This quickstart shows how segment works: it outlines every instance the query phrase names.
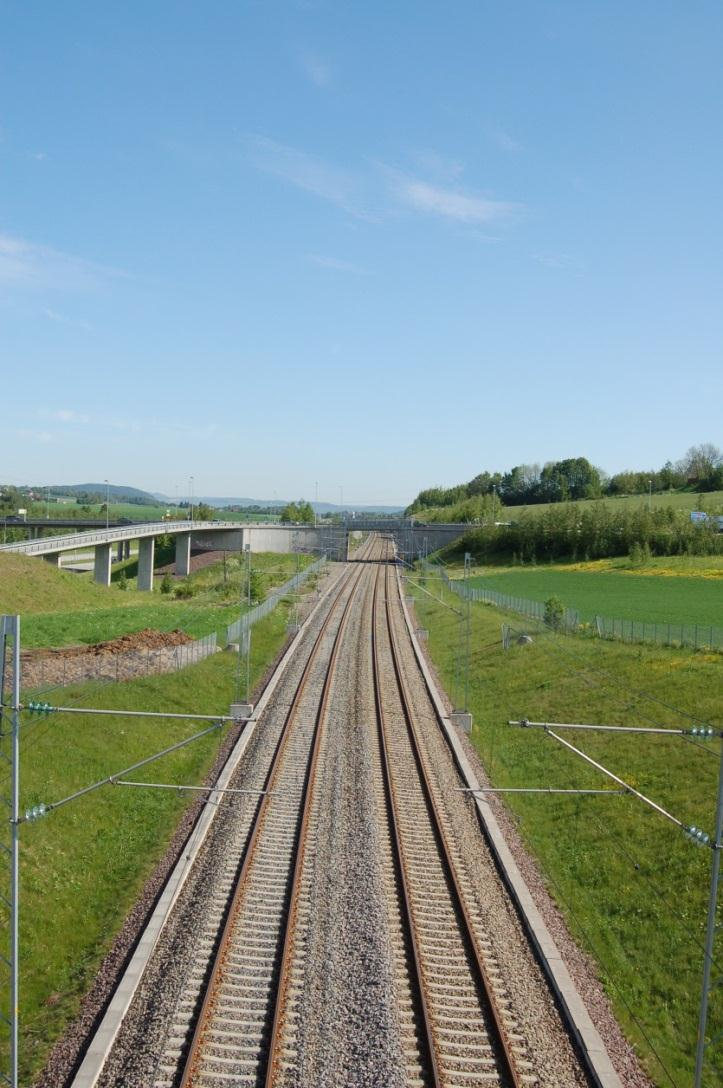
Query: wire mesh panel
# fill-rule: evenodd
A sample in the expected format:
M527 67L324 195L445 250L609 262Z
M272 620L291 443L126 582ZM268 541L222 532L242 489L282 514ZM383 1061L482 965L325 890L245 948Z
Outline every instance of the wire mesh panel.
M242 616L236 621L227 627L226 637L228 642L236 642L240 640L242 634L249 630L253 625L272 611L281 599L303 584L310 576L321 570L326 561L326 554L321 558L294 576L281 586L276 589L260 604Z

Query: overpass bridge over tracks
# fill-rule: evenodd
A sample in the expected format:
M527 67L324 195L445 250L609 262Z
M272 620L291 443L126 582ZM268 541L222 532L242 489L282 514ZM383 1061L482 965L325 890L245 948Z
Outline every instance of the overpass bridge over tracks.
M190 572L191 549L239 552L248 548L252 553L263 551L282 553L299 552L326 554L330 559L342 561L347 558L350 534L376 532L392 537L399 555L408 562L429 554L463 535L471 527L466 524L420 524L410 519L389 519L351 518L342 523L320 523L316 525L253 524L228 521L180 521L146 522L40 538L0 546L0 554L20 554L39 557L59 567L62 553L93 549L94 555L94 578L97 583L109 585L113 559L120 561L129 555L131 540L138 543L138 589L153 590L154 550L157 536L175 537L175 573L182 576Z

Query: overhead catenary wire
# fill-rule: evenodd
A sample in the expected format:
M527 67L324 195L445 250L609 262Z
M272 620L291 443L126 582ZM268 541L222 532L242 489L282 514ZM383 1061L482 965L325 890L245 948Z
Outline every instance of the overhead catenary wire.
M605 676L610 684L638 697L655 703L674 713L691 721L708 725L713 724L691 711L681 708L643 689L636 688L631 685L622 683L605 668L592 662L584 661L583 668L599 673ZM552 639L550 645L566 656L580 660L580 656L568 647L563 647L559 640L555 641L555 633L539 619L534 619L538 630L550 635Z
M57 801L42 805L42 815L47 814L106 785L114 784L116 780L173 752L223 727L226 722L218 720L214 725L176 743L117 772L78 790ZM21 817L20 822L25 822L29 819L28 815Z
M615 680L607 671L591 663L583 661L581 665L576 666L578 672L588 669L593 672L602 674L606 680L596 680L590 677L583 677L589 684L607 685L620 689L620 698L626 695L637 697L643 694L649 699L660 702L664 706L675 711L690 721L708 725L709 723L700 717L673 707L647 693L640 693L637 689L627 688ZM681 740L691 744L710 755L716 756L716 752L699 744L693 737L678 733L667 727L657 718L636 707L636 714L644 720L676 736ZM579 656L557 644L554 639L554 633L547 628L543 627L540 633L551 635L550 640L541 639L535 644L544 651L579 660Z

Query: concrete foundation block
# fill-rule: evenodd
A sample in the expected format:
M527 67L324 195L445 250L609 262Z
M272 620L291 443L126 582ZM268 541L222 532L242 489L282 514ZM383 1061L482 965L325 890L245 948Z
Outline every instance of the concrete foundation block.
M253 712L253 704L249 703L236 703L231 705L230 710L230 715L236 720L241 720L250 718Z
M465 734L469 735L472 729L473 717L471 713L465 711L457 710L450 715L451 723L461 729Z

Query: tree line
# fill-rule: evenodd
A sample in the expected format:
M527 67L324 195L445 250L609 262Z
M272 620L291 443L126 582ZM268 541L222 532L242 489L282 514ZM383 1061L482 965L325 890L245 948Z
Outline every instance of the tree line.
M529 505L591 499L615 495L657 493L689 487L697 491L705 492L723 489L723 452L711 443L703 443L688 450L684 457L674 463L668 460L660 469L623 471L610 476L583 457L570 458L544 464L523 464L515 466L505 473L484 471L466 483L448 488L434 487L422 490L405 512L410 515L436 507L449 507L486 496L496 496L504 506Z
M700 524L691 522L688 512L668 507L612 507L604 503L554 505L540 511L522 511L515 521L505 525L486 524L472 530L448 549L460 555L469 550L478 561L502 558L523 564L565 559L584 561L618 556L677 555L710 555L723 553L723 537L714 522Z

